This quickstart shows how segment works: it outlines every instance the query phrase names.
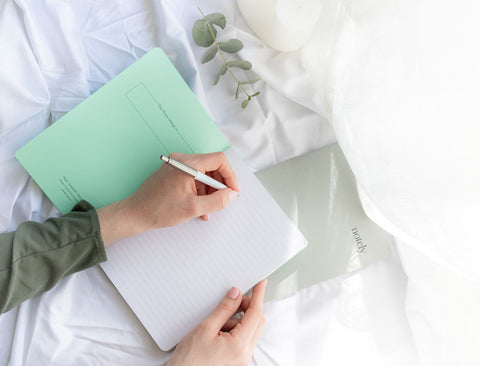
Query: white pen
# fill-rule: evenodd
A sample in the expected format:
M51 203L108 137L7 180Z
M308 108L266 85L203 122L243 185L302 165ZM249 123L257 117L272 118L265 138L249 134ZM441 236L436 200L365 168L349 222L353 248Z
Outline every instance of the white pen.
M201 182L213 188L217 189L221 189L228 188L227 186L210 177L199 171L187 165L172 158L167 156L161 155L160 158L162 161L190 175L196 180Z

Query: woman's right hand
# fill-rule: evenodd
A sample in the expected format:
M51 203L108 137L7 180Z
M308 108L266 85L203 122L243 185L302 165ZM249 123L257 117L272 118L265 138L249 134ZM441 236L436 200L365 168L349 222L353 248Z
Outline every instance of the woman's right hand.
M235 175L224 153L218 152L207 154L190 154L172 153L170 156L202 172L210 175L215 179L225 184L229 188L218 190L211 189L187 174L166 164L162 164L151 176L147 178L131 196L98 210L98 214L103 241L107 245L118 240L156 228L174 226L195 217L200 217L204 220L208 220L208 214L222 209L237 196L239 189Z
M233 287L227 294L210 316L201 323L191 332L183 338L172 355L166 366L246 366L250 361L256 345L262 333L265 321L262 311L264 294L267 280L264 280L254 287L251 299L246 295L242 297L238 288ZM232 318L239 307L244 311L244 316L240 319Z

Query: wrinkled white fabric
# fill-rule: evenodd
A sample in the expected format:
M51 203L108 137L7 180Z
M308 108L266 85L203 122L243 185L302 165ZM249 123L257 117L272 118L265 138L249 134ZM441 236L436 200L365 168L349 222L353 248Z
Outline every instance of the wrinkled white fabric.
M336 64L332 119L338 139L347 156L361 188L386 219L401 231L405 239L428 256L473 279L480 280L480 267L477 260L480 250L474 243L478 241L476 223L480 206L480 172L477 168L480 163L480 150L477 140L480 134L479 113L476 101L480 93L480 53L473 46L479 31L477 17L480 7L476 1L460 1L453 6L450 1L392 1L370 1L369 9L362 4L346 2L344 25L336 46L339 55Z
M401 260L408 273L408 283L397 256L356 273L313 286L288 299L264 305L267 324L252 361L252 365L417 365L417 352L424 364L461 360L464 366L479 360L472 350L479 321L474 311L478 296L474 281L464 281L459 273L476 277L474 240L468 226L475 217L476 198L478 151L473 143L476 136L473 85L479 85L475 73L466 74L480 64L464 43L472 42L475 12L455 3L373 1L324 1L323 12L315 37L301 50L287 54L272 50L253 34L233 1L116 0L107 2L87 0L0 0L0 43L2 51L0 71L0 231L13 230L25 219L41 220L58 213L15 159L15 151L154 46L162 47L228 139L253 169L260 169L327 144L338 139L358 179L369 214L400 238ZM65 278L50 292L30 300L0 318L0 364L27 365L164 364L170 355L159 350L98 266ZM225 38L238 37L246 44L239 56L252 62L262 81L253 87L262 92L244 111L234 99L234 84L224 76L215 88L212 84L220 64L214 61L201 66L198 61L206 50L193 44L189 28L199 16L197 5L206 13L219 11L227 15L228 27L221 33ZM451 5L450 19L463 28L442 27L446 3ZM242 78L252 77L251 72L238 72ZM331 118L336 137L326 118ZM447 246L447 237L455 246Z
M477 1L410 1L382 0L352 1L346 0L339 2L325 1L323 24L319 24L318 33L304 49L304 64L317 83L320 102L325 102L325 111L331 120L338 140L355 174L366 212L378 224L398 238L401 257L409 279L406 312L422 362L427 365L450 364L475 365L480 362L478 350L480 320L476 312L480 290L480 274L477 226L480 208L480 146L477 141L480 134L480 114L477 101L480 95L480 53L475 45L480 29L478 18L480 7ZM314 52L317 47L323 52Z

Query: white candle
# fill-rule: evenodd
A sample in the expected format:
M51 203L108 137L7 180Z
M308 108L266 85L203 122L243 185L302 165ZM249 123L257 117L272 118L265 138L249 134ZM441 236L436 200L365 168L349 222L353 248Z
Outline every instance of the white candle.
M259 38L272 48L282 51L292 51L302 47L309 38L313 31L321 13L321 0L237 0L237 3L244 17L249 25Z

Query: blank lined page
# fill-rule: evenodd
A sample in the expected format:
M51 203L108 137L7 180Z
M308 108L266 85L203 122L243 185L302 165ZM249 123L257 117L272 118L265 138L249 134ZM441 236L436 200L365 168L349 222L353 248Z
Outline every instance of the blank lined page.
M232 286L237 286L244 293L279 267L306 246L306 240L237 155L230 147L225 153L235 172L241 190L240 195L223 210L209 215L209 221L205 222L197 218L174 227L155 230L117 242L107 248L108 261L100 265L161 349L168 350L174 346L199 323L209 315Z

